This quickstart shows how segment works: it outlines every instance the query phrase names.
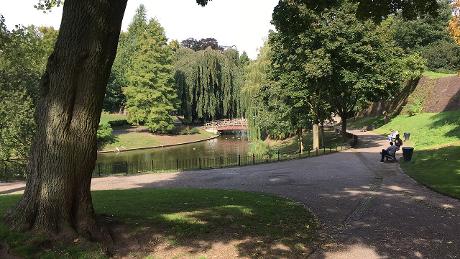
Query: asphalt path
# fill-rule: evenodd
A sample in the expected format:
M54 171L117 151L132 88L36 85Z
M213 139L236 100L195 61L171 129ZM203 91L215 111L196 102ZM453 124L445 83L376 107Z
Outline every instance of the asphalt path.
M92 190L145 188L202 188L231 189L269 193L292 199L302 204L313 212L321 223L320 243L310 258L460 258L460 201L436 193L422 186L404 174L397 163L380 163L379 152L387 143L382 137L371 133L352 132L359 135L359 148L318 157L245 167L197 171L168 174L150 174L125 177L110 177L93 179ZM24 182L0 183L0 194L18 193L24 189Z

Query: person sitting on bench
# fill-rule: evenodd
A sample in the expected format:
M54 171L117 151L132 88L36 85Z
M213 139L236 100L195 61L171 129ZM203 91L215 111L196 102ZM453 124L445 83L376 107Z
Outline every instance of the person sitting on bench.
M401 139L399 134L397 134L394 140L394 143L397 148L397 150L398 152L403 144L403 141Z
M398 147L391 142L390 143L390 147L389 147L386 149L382 149L381 156L382 154L381 161L379 162L384 162L385 157L390 157L394 158L395 156L395 154L398 149Z

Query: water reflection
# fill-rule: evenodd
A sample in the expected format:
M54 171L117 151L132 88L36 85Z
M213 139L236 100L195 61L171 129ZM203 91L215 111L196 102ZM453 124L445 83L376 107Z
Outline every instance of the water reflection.
M99 154L97 162L103 164L120 163L127 162L131 164L136 163L142 164L149 163L164 163L165 161L192 160L211 158L221 158L225 159L231 157L233 158L239 155L245 156L249 150L247 136L243 133L234 133L230 134L222 135L218 138L204 142L197 143L180 146L164 148L143 150L123 152L119 153Z

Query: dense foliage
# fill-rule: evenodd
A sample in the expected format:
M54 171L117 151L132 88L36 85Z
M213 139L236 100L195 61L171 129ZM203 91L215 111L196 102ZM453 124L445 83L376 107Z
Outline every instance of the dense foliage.
M145 8L141 5L136 14L130 26L126 35L126 42L124 47L129 50L130 56L125 69L127 86L123 90L126 97L126 107L128 111L128 119L131 123L138 124L144 124L153 132L165 133L169 132L174 128L172 115L175 111L177 97L174 88L173 67L172 62L173 54L171 49L168 45L164 30L156 19L152 19L147 22Z
M452 17L452 7L447 0L439 1L439 10L437 15L421 15L415 19L409 20L405 19L401 14L394 15L388 19L387 23L391 25L392 35L398 46L404 49L408 53L417 53L424 57L427 61L427 68L434 71L455 71L460 69L460 62L457 58L452 56L459 51L459 47L453 38L449 29L449 21L452 29L452 22L454 21Z
M240 89L242 81L242 70L240 66L239 54L236 50L230 49L224 51L216 50L209 47L207 49L198 51L186 48L181 48L176 52L175 69L175 77L176 87L181 104L180 112L189 122L204 121L226 118L233 118L240 115Z
M189 38L187 39L182 41L181 44L182 47L191 49L195 51L204 50L208 48L214 49L215 50L219 50L223 51L225 47L220 46L217 40L213 38L204 38L200 40L197 40L193 38Z
M433 43L432 43L423 48L422 56L429 61L428 65L430 70L441 72L452 72L460 70L460 45L455 44L450 41L438 41Z
M250 62L245 68L244 83L241 90L241 104L245 111L244 116L248 119L249 139L253 141L264 139L268 137L275 139L283 139L289 136L292 132L292 128L289 122L288 114L284 113L285 105L276 98L264 101L264 98L269 98L275 89L275 82L270 80L271 62L271 50L267 41L260 50L259 54L256 60Z
M370 20L363 20L359 15L359 5L345 0L332 8L325 8L320 11L309 8L308 4L303 5L292 1L282 1L274 11L273 22L277 30L271 33L269 41L273 53L272 57L271 78L275 83L265 89L265 105L278 102L278 116L285 116L289 121L292 128L303 129L322 122L334 114L340 115L343 121L343 130L346 130L346 119L370 102L386 98L399 89L400 83L420 75L424 67L423 59L416 55L407 55L394 41L388 23L376 24ZM296 17L296 23L292 23L291 17Z
M113 132L112 128L110 124L106 122L102 123L102 121L99 125L99 127L97 133L97 142L98 148L100 148L104 145L109 143L113 141L114 137L112 133Z
M0 159L21 158L26 158L32 139L35 130L34 113L39 94L39 84L41 75L44 70L47 58L51 52L57 33L54 29L50 28L29 26L30 27L17 26L11 31L6 28L4 18L1 16L0 21L0 130Z

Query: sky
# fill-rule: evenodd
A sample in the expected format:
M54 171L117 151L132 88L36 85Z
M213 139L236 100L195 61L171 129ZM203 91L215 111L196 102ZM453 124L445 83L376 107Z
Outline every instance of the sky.
M273 9L279 0L213 0L205 7L198 6L194 0L129 0L123 22L122 30L126 30L138 6L142 3L146 6L149 18L157 18L164 28L169 39L176 39L180 41L190 37L198 39L210 37L216 38L222 46L231 46L235 45L240 52L246 51L253 60L257 57L258 50L267 38L269 30L274 28L270 23ZM0 0L0 14L5 17L7 26L11 29L17 24L28 25L33 24L51 26L58 28L61 20L62 8L53 8L50 14L37 10L33 7L39 0Z

